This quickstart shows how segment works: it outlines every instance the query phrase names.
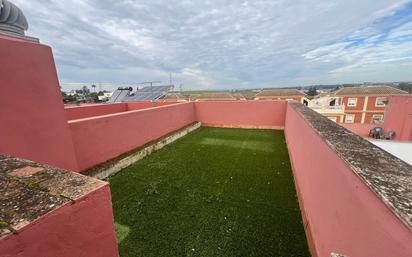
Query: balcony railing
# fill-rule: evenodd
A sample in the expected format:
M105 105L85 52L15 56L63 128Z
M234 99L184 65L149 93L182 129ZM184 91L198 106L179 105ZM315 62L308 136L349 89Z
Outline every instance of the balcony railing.
M323 114L324 113L344 114L345 110L345 106L343 105L338 105L334 106L317 106L309 107L319 113Z

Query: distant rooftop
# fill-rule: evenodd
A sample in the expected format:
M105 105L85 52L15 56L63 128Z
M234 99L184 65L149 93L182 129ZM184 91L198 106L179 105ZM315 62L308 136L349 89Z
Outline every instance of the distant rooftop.
M286 96L284 97L291 96L306 96L306 94L296 89L264 89L264 90L257 94L256 97L267 96Z
M340 89L335 92L329 94L339 96L356 95L397 95L408 94L408 92L392 87L388 86L371 86L369 87L347 87Z
M237 99L230 94L230 93L225 92L219 93L221 92L217 92L215 93L204 93L197 96L196 95L196 99L204 100L207 99L231 99L235 100Z

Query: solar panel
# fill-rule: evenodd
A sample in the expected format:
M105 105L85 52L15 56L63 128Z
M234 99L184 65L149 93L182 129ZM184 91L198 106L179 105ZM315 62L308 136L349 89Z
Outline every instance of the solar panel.
M125 102L142 101L154 101L166 95L169 91L173 90L173 86L152 86L154 87L147 86L135 92L135 94L124 99Z
M116 90L109 99L108 102L109 103L115 103L117 99L121 92L121 90Z
M173 90L174 86L154 86L152 87L148 86L136 91L135 93L131 95L131 91L130 90L126 88L124 89L120 88L113 93L113 94L108 101L108 103L132 102L135 101L154 101L166 95L169 91Z
M115 91L108 101L108 103L119 103L123 102L125 98L129 95L131 91L128 89L119 89Z

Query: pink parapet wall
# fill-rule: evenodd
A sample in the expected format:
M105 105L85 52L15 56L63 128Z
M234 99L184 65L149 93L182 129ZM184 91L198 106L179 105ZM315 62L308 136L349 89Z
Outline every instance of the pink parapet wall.
M77 163L69 127L67 123L54 61L50 47L37 43L17 39L5 36L0 36L0 81L2 97L0 103L0 153L7 154L70 170L77 170Z
M71 121L69 123L75 147L79 169L76 171L81 171L114 158L118 156L156 140L166 135L182 128L196 121L194 103L182 103L148 109L139 110L84 119Z
M81 256L118 257L118 248L115 236L111 200L110 190L108 185L107 185L75 201L62 206L35 221L14 234L0 240L0 253L1 257L68 257Z
M66 116L67 120L72 120L81 119L112 114L125 112L130 111L150 108L167 105L174 104L173 102L164 103L162 102L149 102L144 102L123 103L109 104L98 104L78 106L71 106L65 107Z
M121 103L117 104L97 104L93 105L75 106L65 107L66 116L67 120L71 120L82 119L96 116L100 116L109 114L125 112L128 111L128 105L125 103Z
M389 103L386 109L385 120L383 126L384 130L388 131L392 130L396 132L395 140L408 141L412 141L412 95L410 96L393 96L389 98Z
M176 102L151 102L147 101L145 102L131 102L127 103L128 109L129 111L145 109L150 108L164 106L165 106L178 103Z
M365 138L369 136L369 132L374 128L381 126L382 125L376 124L367 124L355 123L351 124L345 123L341 123L343 124L338 124L349 130L353 133L360 136Z
M206 126L249 128L278 129L284 129L287 101L203 101L205 102L200 101L195 103L197 120Z
M384 203L351 169L348 165L314 130L296 111L289 106L286 117L285 133L301 209L311 249L312 255L317 257L330 256L333 251L347 256L400 257L410 257L412 252L412 233L405 225Z

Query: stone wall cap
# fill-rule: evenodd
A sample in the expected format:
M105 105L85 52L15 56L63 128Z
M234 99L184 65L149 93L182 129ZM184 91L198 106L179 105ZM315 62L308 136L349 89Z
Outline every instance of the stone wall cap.
M346 162L353 171L393 212L408 228L412 230L412 166L371 143L361 137L354 134L345 128L321 115L307 107L297 102L290 102L289 106L295 110L335 152L339 155L342 160Z
M0 154L0 237L4 236L19 230L42 216L67 203L73 202L94 191L104 186L108 186L106 182L102 181L79 174L25 160L20 159Z

